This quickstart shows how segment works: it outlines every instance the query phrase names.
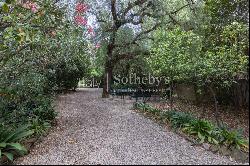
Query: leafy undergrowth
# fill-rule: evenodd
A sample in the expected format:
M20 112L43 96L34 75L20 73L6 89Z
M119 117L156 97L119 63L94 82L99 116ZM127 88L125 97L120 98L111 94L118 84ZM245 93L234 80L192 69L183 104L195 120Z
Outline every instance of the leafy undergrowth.
M28 152L28 150L25 143L26 141L33 140L32 144L42 136L44 136L47 132L51 125L49 122L43 122L39 120L33 119L32 122L26 125L22 125L21 127L14 129L6 128L5 126L1 125L0 126L0 163L3 164L12 163L13 161L16 157L26 155Z
M234 108L231 106L221 106L219 107L219 111L220 117L219 115L220 120L230 128L233 129L238 130L238 129L242 130L244 137L248 138L249 136L249 111L245 109ZM179 111L191 114L195 117L199 119L205 119L210 121L214 123L216 123L214 107L212 104L200 105L195 105L194 103L182 100L175 100L174 103L174 108ZM169 104L165 102L163 103L155 102L151 102L150 104L155 107L161 110L164 110L169 109Z
M0 126L0 159L5 157L7 159L10 161L13 161L14 157L14 155L23 155L27 153L27 149L19 143L18 142L22 140L22 139L32 135L33 133L34 135L34 130L29 129L30 125L25 125L21 127L20 127L15 130L11 130L7 129L2 126Z
M174 110L161 110L153 107L147 104L141 103L135 103L134 108L147 115L149 115L164 123L170 124L173 129L181 131L187 135L191 137L196 139L200 143L208 143L221 146L223 145L229 148L236 148L246 152L249 150L249 140L245 139L240 131L236 130L232 130L225 126L219 128L215 124L210 121L203 119L199 119L195 118L192 114L178 111Z

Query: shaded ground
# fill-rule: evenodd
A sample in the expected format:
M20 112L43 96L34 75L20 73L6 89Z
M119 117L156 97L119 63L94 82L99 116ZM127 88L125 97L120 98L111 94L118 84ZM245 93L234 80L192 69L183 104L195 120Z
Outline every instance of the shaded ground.
M243 130L243 135L247 138L249 138L249 110L243 109L234 108L230 106L223 106L225 107L220 106L219 108L220 116L220 120L224 123L230 128ZM208 120L210 120L216 123L214 107L213 105L205 105L204 107L195 105L190 102L189 102L182 100L175 100L174 103L175 108L183 112L187 112L191 113L198 118L204 118ZM169 106L170 105L165 102L160 102L152 101L151 104L152 104L156 107L162 109L168 108Z
M101 91L96 89L82 89L77 92L60 96L57 102L57 109L59 113L58 120L58 127L51 131L49 135L44 138L42 142L36 145L29 155L20 158L14 163L19 164L99 164L237 164L232 162L226 157L219 156L207 151L200 147L193 147L190 142L186 141L185 139L174 133L169 131L150 120L138 114L131 110L133 101L129 100L123 101L119 99L100 99Z

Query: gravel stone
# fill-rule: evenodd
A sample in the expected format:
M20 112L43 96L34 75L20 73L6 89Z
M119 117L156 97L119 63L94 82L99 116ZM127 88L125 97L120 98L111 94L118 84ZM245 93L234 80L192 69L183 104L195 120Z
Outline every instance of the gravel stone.
M33 148L29 154L16 160L14 164L23 165L44 165L51 164L56 165L73 164L78 165L83 164L122 165L141 164L151 165L174 164L202 165L215 164L239 164L231 160L227 157L218 155L199 147L191 146L191 143L186 140L182 137L162 127L156 123L131 110L133 105L134 100L108 99L101 99L101 89L78 89L77 92L59 96L56 105L56 109L59 113L58 119L58 126L54 128L44 139Z
M204 143L202 146L204 149L209 150L210 149L210 145L208 143Z

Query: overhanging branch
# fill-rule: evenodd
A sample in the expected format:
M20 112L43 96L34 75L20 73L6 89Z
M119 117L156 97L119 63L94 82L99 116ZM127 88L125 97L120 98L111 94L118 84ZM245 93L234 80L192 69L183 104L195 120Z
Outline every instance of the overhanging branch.
M122 47L126 46L127 47L134 44L138 44L136 42L142 39L141 37L144 35L148 34L153 31L157 29L161 24L159 21L158 23L157 23L151 28L147 30L143 31L137 35L135 37L132 41L127 43L123 43L122 45L115 45L115 47Z
M125 17L130 10L136 6L141 5L147 2L147 0L136 0L136 1L132 3L130 2L129 2L128 6L124 11L122 14L122 17Z

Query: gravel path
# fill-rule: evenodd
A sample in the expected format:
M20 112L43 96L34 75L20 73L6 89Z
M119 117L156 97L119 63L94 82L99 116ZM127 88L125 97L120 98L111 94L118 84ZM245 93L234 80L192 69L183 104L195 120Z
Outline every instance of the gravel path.
M36 145L29 155L20 158L14 163L19 164L30 164L34 165L41 164L41 165L48 164L58 165L67 164L146 164L236 164L225 157L219 156L207 151L200 147L194 147L186 140L172 132L168 131L150 120L130 110L132 106L132 101L123 101L119 99L100 99L101 91L96 89L82 89L74 93L63 95L58 98L57 105L57 109L59 113L58 120L58 126L53 129L48 136L43 139L42 142Z

